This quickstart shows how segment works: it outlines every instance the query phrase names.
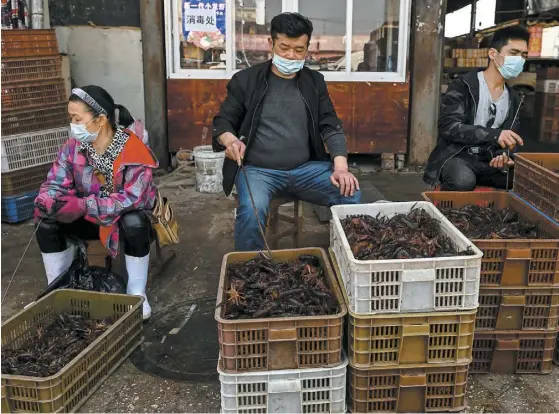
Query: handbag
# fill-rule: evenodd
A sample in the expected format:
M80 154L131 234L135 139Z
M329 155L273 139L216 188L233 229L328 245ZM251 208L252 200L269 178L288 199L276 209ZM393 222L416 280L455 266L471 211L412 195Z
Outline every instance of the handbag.
M157 238L160 247L164 247L170 245L179 243L178 230L178 225L169 201L167 197L162 197L160 192L158 190L155 207L152 212L152 226Z

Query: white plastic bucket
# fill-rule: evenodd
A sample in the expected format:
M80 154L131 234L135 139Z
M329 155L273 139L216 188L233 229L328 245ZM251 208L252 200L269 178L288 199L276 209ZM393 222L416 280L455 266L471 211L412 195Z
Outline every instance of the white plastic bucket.
M195 147L193 151L193 156L195 160L196 172L196 188L198 192L205 193L216 194L222 192L222 178L223 180L222 169L225 156L224 152L214 153L211 145Z

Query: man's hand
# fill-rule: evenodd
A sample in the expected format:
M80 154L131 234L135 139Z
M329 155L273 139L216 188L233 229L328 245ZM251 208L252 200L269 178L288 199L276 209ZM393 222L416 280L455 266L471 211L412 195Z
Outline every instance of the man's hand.
M523 146L523 141L521 137L513 131L509 130L503 130L500 135L497 141L502 148L508 148L512 150L516 145Z
M340 194L345 197L352 196L359 190L359 184L357 179L352 173L347 170L336 170L336 168L331 176L331 180L332 184L340 189Z
M236 162L240 166L242 165L242 161L244 157L246 146L244 143L231 133L224 133L219 137L219 141L227 148L225 153L228 158Z
M497 156L492 159L489 164L491 167L499 169L504 169L506 165L510 167L514 165L514 161L507 156L507 154L503 154L498 156Z
M235 160L240 167L242 165L242 161L244 157L246 146L243 142L237 139L238 140L234 141L226 147L226 156L230 159Z

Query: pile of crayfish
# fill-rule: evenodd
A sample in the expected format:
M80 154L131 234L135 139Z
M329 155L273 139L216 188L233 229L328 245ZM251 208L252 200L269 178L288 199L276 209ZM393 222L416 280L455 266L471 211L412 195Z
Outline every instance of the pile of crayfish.
M86 348L111 327L113 321L109 319L101 320L90 320L83 316L64 313L59 315L49 324L45 326L39 326L19 348L11 349L7 347L2 347L1 373L6 374L39 377L46 377L57 374L61 370Z
M375 217L368 215L347 216L341 223L355 258L359 260L384 260L425 258L470 255L475 254L470 247L464 251L459 251L451 239L441 231L440 222L431 216L422 208L413 208L409 214L398 214L389 218L379 214Z
M325 273L317 257L309 255L302 255L292 262L274 262L261 254L255 258L247 262L229 264L227 271L226 299L218 306L223 306L223 314L225 319L242 319L280 317L331 315L339 313L340 309L338 301L329 287L325 277Z
M501 210L495 210L491 208L471 204L460 208L444 208L439 210L465 235L471 239L529 239L548 238L543 233L537 224L531 223L523 219L513 210L509 207Z

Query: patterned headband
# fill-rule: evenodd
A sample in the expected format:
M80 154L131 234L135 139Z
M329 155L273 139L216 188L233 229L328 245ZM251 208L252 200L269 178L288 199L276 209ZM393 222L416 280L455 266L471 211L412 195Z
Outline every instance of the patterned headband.
M72 94L76 95L92 108L97 114L101 114L106 116L108 115L107 111L100 106L89 94L82 89L80 88L76 88L72 89Z

